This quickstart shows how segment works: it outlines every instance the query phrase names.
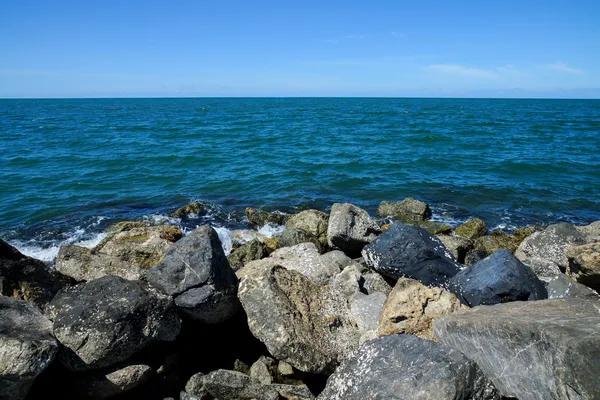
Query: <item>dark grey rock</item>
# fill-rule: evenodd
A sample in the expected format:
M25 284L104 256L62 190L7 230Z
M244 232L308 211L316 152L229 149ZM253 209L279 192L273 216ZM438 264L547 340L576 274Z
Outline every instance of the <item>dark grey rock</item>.
M515 302L490 306L482 306L439 319L434 324L434 332L440 342L457 350L476 362L503 396L525 400L536 399L540 400L553 399L561 400L594 399L600 397L600 303L596 300L572 299L556 299L530 302Z
M423 340L411 335L387 335L366 342L329 377L325 390L318 396L318 400L400 400L415 399L424 400L487 399L498 399L495 390L475 363L453 349L428 340Z
M20 400L24 399L35 378L48 367L58 352L58 345L52 334L52 324L40 311L34 304L0 295L0 400Z
M408 277L418 280L426 285L442 286L450 278L460 271L460 266L438 238L433 236L423 229L396 222L385 232L364 248L362 254L368 266L383 275L396 280L401 277Z
M106 371L83 374L68 388L64 389L70 396L88 399L104 399L116 396L124 393L146 382L151 379L154 373L150 366L141 364L131 364L133 365L119 366Z
M49 315L54 322L53 330L56 337L63 346L60 353L60 358L64 365L73 370L82 370L103 368L125 360L148 344L157 341L174 341L179 332L180 326L179 316L171 298L142 282L129 280L114 276L107 276L64 289L58 293L48 307Z
M205 375L202 373L197 373L190 378L187 383L185 387L185 392L182 392L180 400L182 400L185 398L192 400L209 400L215 398L204 388L204 379ZM185 393L185 397L183 394Z
M198 228L188 235L171 246L161 263L152 268L147 274L146 279L150 284L165 293L174 297L176 305L185 313L202 322L212 324L221 323L236 313L240 307L236 297L237 285L237 279L228 262L217 234L211 227L206 225Z
M597 292L590 288L571 279L564 274L560 274L548 279L546 287L549 299L570 298L583 298L600 300L600 296Z
M467 269L462 270L448 281L448 287L462 303L472 307L479 305L488 305L523 300L539 300L547 298L547 293L543 282L538 279L531 269L516 259L508 249L502 249Z
M372 241L381 231L380 227L371 218L366 211L358 207L348 203L334 203L331 210L327 234L329 246L333 248L338 248L343 251L348 255L352 257L358 256L364 246Z
M488 256L487 252L486 252L482 250L469 250L465 257L464 264L467 266L472 266L484 259Z

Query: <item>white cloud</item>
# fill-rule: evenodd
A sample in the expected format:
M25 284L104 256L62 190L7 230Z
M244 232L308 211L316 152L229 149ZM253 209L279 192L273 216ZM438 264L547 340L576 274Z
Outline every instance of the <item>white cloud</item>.
M479 78L497 78L498 74L495 72L486 69L474 68L456 64L435 64L423 68L426 70L437 72L468 77Z
M391 33L392 36L400 38L405 38L405 35L404 34L393 31Z
M584 72L583 70L576 68L572 67L561 61L557 61L553 63L548 65L548 69L549 68L553 70L564 72L575 74L583 74Z

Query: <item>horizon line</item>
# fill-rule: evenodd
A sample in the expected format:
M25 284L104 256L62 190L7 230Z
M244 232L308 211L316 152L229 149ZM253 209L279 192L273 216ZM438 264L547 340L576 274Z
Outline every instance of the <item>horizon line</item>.
M470 99L493 100L499 99L510 100L600 100L600 97L554 97L532 96L513 97L509 96L424 96L326 96L254 96L250 95L240 96L221 96L217 95L209 96L187 96L182 96L86 96L76 97L70 96L55 96L39 97L35 96L29 97L0 97L0 100L101 100L120 99L124 100L147 99L313 99L317 98L328 99Z

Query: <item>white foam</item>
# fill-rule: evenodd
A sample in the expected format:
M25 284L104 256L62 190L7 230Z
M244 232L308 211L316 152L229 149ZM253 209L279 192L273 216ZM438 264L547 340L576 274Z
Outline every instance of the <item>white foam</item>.
M285 225L279 225L272 223L268 223L261 227L258 231L258 233L265 236L266 237L271 238L275 236L281 235L285 229Z
M10 244L17 248L22 254L34 258L47 262L53 262L55 259L62 244L74 244L83 247L92 248L99 244L109 233L103 232L91 235L86 235L84 229L76 229L70 237L58 243L47 246L42 246L34 242L29 242L13 241Z

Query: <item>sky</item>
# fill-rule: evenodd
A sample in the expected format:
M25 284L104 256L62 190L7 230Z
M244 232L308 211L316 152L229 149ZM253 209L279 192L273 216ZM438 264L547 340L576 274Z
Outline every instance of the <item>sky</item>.
M0 0L0 98L49 97L322 96L459 97L553 97L600 98L600 1L596 0L475 0L381 0L359 1L317 0L168 0L102 0Z

